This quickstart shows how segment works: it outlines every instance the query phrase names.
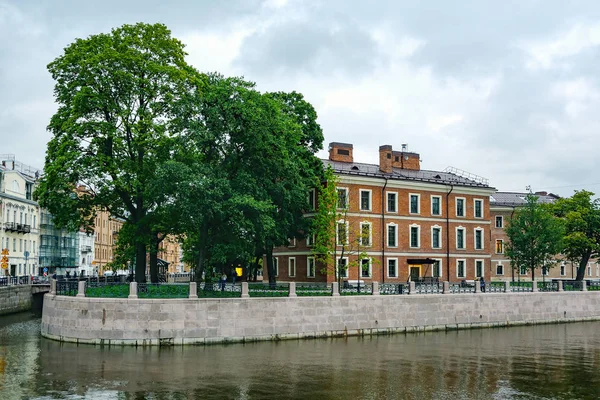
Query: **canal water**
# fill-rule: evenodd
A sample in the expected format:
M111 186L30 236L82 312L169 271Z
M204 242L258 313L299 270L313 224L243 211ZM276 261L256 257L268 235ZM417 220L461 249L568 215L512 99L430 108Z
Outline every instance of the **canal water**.
M58 343L40 337L40 320L28 314L0 317L0 399L239 399L600 399L600 322L595 322L386 336L205 346L161 348L101 347Z

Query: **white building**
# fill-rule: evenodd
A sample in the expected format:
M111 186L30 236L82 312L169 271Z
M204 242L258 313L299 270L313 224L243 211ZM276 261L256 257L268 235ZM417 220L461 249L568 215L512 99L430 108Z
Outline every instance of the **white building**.
M92 276L96 275L94 266L92 263L95 258L95 247L94 243L95 241L95 237L93 234L89 235L84 232L78 232L79 242L79 263L78 274L82 274L86 276Z
M0 248L8 251L8 265L6 269L0 267L0 276L7 275L15 276L24 275L39 275L39 233L40 207L32 198L35 182L41 172L16 161L13 155L0 155Z

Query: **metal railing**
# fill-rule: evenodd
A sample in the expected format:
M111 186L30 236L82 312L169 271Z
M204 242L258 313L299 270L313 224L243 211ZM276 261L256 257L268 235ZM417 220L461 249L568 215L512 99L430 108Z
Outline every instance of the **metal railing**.
M379 290L381 295L389 295L408 294L408 285L404 284L396 284L384 283L379 286Z
M510 286L511 292L532 292L533 288L531 282L510 282Z
M197 284L197 296L200 298L210 298L233 297L241 297L241 285L239 285L228 283L206 283L202 282Z
M490 283L486 283L485 288L486 292L493 293L505 293L506 291L506 287L504 282L488 282Z
M372 293L372 285L370 284L360 284L362 285L350 286L342 287L340 290L340 295L346 296L357 295L371 295Z
M450 283L449 285L450 293L458 294L469 293L475 293L475 286L473 285L466 285L463 283Z
M269 284L271 283L254 283L248 284L249 296L252 297L289 297L289 284L285 283Z
M189 284L168 284L160 283L156 284L150 283L137 283L137 294L139 298L189 298Z
M27 285L32 284L32 278L29 276L3 276L1 277L0 278L0 286L8 286L23 285Z
M425 282L415 282L415 293L420 294L439 294L443 293L443 283L437 282L423 283Z
M332 290L331 286L330 286L325 283L319 284L321 283L296 283L296 292L297 296L332 296Z
M563 290L566 291L581 291L583 288L584 281L563 281Z
M558 290L558 282L548 281L543 281L541 282L537 282L537 285L538 291L543 292L557 292Z
M66 296L76 296L78 293L78 281L70 280L62 280L56 282L56 294Z

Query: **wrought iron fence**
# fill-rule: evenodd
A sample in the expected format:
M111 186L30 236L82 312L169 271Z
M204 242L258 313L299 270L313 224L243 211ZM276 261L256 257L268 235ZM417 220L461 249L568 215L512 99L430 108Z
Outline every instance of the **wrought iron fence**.
M56 294L58 295L69 296L76 296L78 293L78 281L69 280L69 281L66 280L56 281Z
M467 285L463 283L450 283L449 285L450 293L458 294L469 293L475 293L475 286L473 285Z
M504 282L489 282L489 284L486 284L486 291L492 293L505 293L506 291L506 287Z
M563 290L566 291L581 291L585 282L581 281L563 281Z
M590 291L600 291L600 282L598 281L590 281L589 280L587 289Z
M31 284L33 279L29 276L3 276L5 277L0 277L0 286L5 286L22 285Z
M139 298L189 298L189 284L165 284L157 283L159 284L147 283L137 283L137 293Z
M415 282L415 293L420 294L439 294L443 293L443 283L437 282Z
M510 286L511 292L532 292L533 290L531 282L510 282Z
M350 286L342 287L340 290L340 295L348 296L355 295L371 295L372 293L372 285L370 284L361 284L360 286L356 285L357 286Z
M248 285L249 295L251 297L289 297L289 284L281 283L274 284L266 283L253 283Z
M86 282L86 286L85 293L86 297L120 298L127 298L130 292L130 285L127 283L115 282L111 282L100 280L90 280Z
M296 292L297 296L332 296L332 288L325 283L320 284L318 283L296 283Z
M381 296L382 295L389 295L408 294L408 285L404 284L397 284L383 283L385 284L380 284L379 288Z
M554 292L558 291L558 284L557 282L549 281L545 282L543 281L541 282L537 282L537 285L538 291L543 292Z
M202 282L197 284L197 296L203 298L208 298L241 297L241 285L237 285L229 283L206 283Z

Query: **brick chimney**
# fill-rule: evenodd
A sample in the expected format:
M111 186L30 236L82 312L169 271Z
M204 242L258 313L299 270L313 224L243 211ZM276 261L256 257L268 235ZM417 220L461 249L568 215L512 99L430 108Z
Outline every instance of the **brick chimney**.
M333 161L353 163L353 144L334 142L329 143L329 160Z
M393 151L392 156L393 163L393 167L396 168L412 170L420 170L420 156L418 153L410 152L409 153L407 144L402 144L402 151Z
M392 173L392 145L383 145L379 147L379 167L381 172L388 173Z

